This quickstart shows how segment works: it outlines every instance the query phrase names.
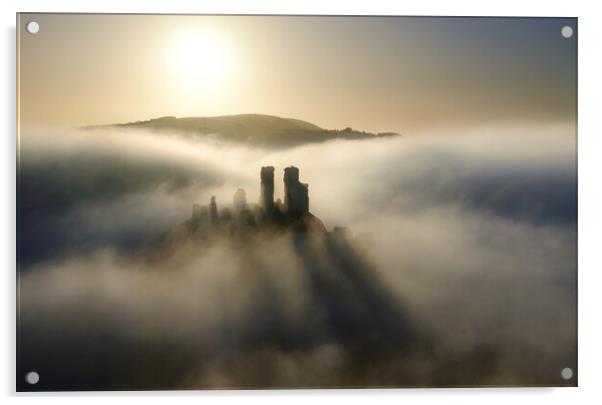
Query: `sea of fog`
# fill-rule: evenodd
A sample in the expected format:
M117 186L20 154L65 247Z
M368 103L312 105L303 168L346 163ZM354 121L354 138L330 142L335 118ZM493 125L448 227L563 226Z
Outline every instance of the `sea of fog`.
M577 185L575 132L573 125L527 125L520 127L486 127L470 130L371 140L335 141L286 149L269 149L139 130L56 130L24 129L20 135L18 179L18 224L20 368L35 368L54 375L54 384L70 388L171 388L269 386L541 385L562 384L560 369L576 366ZM335 338L313 338L297 326L307 323L317 335L324 322L307 317L320 311L308 296L305 276L283 239L259 242L260 269L251 271L228 244L218 245L206 252L155 265L138 260L139 250L190 217L193 203L207 204L213 194L219 204L231 204L235 190L245 188L249 202L259 201L259 168L269 165L276 168L276 197L283 198L282 169L291 165L299 167L301 181L309 184L310 211L328 227L344 226L361 241L366 259L374 264L374 277L424 336L421 355L371 361L369 350L363 358ZM240 337L255 336L263 323L257 313L276 307L282 329L290 326L304 343L293 349L250 344ZM94 362L94 380L72 378ZM345 300L355 306L352 292ZM62 371L52 368L62 362Z

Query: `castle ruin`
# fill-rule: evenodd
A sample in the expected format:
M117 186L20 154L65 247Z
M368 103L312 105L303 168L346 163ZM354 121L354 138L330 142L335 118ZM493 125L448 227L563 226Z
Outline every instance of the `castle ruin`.
M267 214L273 214L274 210L274 167L270 166L262 167L260 173L261 184L260 195L260 204L263 208Z
M233 196L233 203L231 207L221 207L219 210L216 199L213 195L208 206L202 206L198 204L193 204L192 219L195 223L207 222L211 224L227 223L231 222L240 224L255 225L261 223L268 223L284 225L294 223L299 224L309 220L314 222L318 221L309 211L308 184L299 182L299 168L292 166L285 168L283 177L284 187L284 203L279 199L275 201L274 173L275 169L271 166L261 167L260 176L260 193L259 204L248 204L245 190L239 188Z
M299 168L292 166L284 169L284 205L287 212L291 217L297 218L309 213L309 208L308 185L299 181Z

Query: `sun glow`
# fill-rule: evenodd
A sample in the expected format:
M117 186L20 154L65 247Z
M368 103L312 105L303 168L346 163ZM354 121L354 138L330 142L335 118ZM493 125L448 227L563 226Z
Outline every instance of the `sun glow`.
M175 36L168 46L169 50L167 59L169 75L178 82L181 89L200 90L210 91L224 85L232 76L232 52L226 40L216 32L205 29L198 29L182 32Z

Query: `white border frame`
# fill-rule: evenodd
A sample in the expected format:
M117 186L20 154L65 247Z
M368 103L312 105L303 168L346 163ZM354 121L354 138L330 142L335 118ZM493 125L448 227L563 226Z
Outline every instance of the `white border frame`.
M299 1L267 0L186 1L182 0L157 1L95 0L5 1L0 4L2 11L4 62L1 66L4 94L0 111L3 119L2 150L4 164L0 215L4 230L0 244L0 251L4 264L0 294L5 305L1 311L0 356L4 363L0 368L1 393L11 402L16 399L28 402L42 397L49 403L79 402L83 400L100 403L109 400L122 403L143 397L148 404L163 403L169 396L172 401L210 401L231 403L240 400L252 405L267 403L345 400L348 404L364 403L368 400L399 403L400 399L429 404L451 399L468 404L480 404L485 400L490 404L504 404L520 398L535 404L568 404L576 401L597 402L601 396L599 373L602 338L598 308L602 308L599 289L602 284L602 269L599 264L599 236L602 193L597 173L602 173L600 150L602 139L600 106L602 59L600 50L602 23L595 1L551 1L531 2L508 0L496 3L479 1L455 0L399 2L383 0L358 1L344 0ZM442 389L251 391L218 391L65 393L15 394L15 181L16 177L15 74L15 12L52 12L175 13L256 14L296 14L399 15L556 16L579 17L579 256L579 388Z

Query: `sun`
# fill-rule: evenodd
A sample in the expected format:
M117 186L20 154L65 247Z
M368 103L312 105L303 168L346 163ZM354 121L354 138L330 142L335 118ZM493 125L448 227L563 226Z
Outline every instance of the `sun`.
M176 34L168 47L169 47L167 59L170 73L181 85L188 88L207 87L214 87L226 81L232 73L232 52L226 40L216 32L206 29L194 29Z

